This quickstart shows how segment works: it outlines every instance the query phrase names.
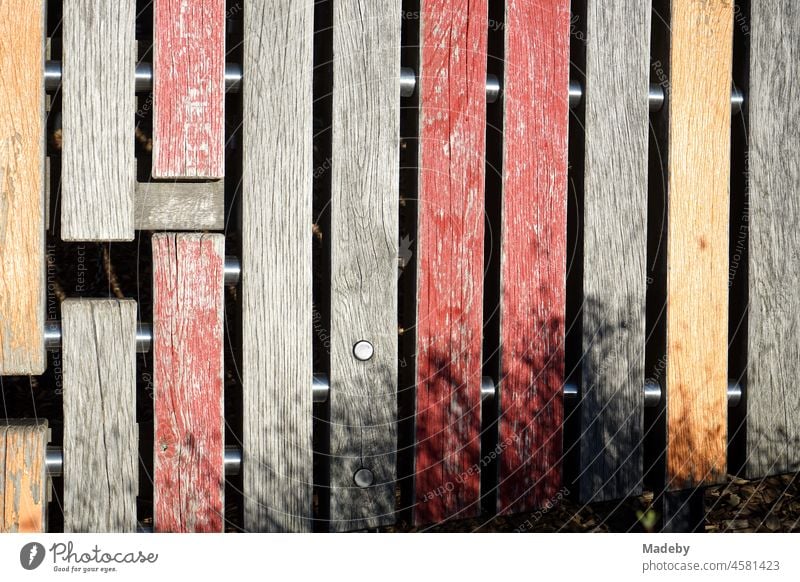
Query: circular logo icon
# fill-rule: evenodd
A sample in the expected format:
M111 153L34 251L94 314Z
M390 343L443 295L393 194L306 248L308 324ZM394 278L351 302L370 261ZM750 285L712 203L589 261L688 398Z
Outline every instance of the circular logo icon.
M20 562L23 568L27 570L34 570L42 564L46 554L44 546L42 544L35 542L30 542L23 546L20 552Z

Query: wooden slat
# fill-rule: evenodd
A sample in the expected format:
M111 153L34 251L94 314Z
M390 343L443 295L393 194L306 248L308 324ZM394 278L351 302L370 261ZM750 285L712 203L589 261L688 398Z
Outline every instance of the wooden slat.
M137 526L136 499L138 488L138 433L136 421L135 341L136 329L136 302L129 300L82 299L63 301L62 306L62 342L64 389L63 399L64 419L63 451L64 499L64 528L66 532L133 532Z
M332 530L360 529L394 522L395 500L397 412L397 288L399 177L399 97L401 0L378 0L368 3L357 0L339 0L333 4L333 115L331 295L331 353L330 510ZM358 341L369 341L375 353L368 361L358 361L353 352ZM372 485L361 487L355 483L355 474L363 469L372 473Z
M420 174L418 240L417 368L415 522L419 524L473 516L479 512L480 472L469 470L480 462L482 334L483 318L483 274L486 102L485 83L487 63L488 11L486 0L424 0L421 5L420 131L419 157Z
M728 308L728 249L732 58L732 3L728 0L671 0L671 74L669 124L667 282L667 487L674 489L714 482L724 477L726 469Z
M751 4L752 34L750 38L749 141L749 206L750 210L748 375L747 380L747 474L755 478L800 470L800 391L797 387L800 376L800 293L796 280L798 254L800 250L800 167L797 156L797 125L800 114L800 37L798 33L800 5L790 0L762 0Z
M224 297L223 277L225 236L212 234L158 234L153 236L153 336L155 437L154 442L154 528L160 532L222 532L224 503L223 323Z
M135 230L224 230L225 205L224 196L225 181L213 181L196 183L178 182L145 182L136 184L135 213Z
M44 301L44 105L43 70L44 46L44 0L1 0L0 5L0 375L37 375L43 373L46 365L43 332Z
M534 0L507 3L505 19L504 145L501 280L501 360L500 397L498 510L503 513L521 511L546 503L560 487L563 407L566 244L568 95L570 3L566 0Z
M580 495L583 501L598 501L640 494L643 466L642 453L646 283L649 109L648 102L651 2L639 0L588 3L585 120L583 342L580 457Z
M157 178L213 179L224 177L224 164L225 20L225 0L154 0L154 90L152 175Z
M33 533L46 531L46 521L49 486L45 463L46 447L49 437L48 424L46 420L11 420L0 426L0 500L2 507L0 514L0 533L15 532Z
M63 0L63 135L61 209L61 235L64 240L134 240L134 199L135 177L134 136L135 103L134 78L136 51L134 38L135 0L116 0L112 2L99 2L95 0Z
M281 0L268 3L250 2L244 13L244 73L250 80L244 84L242 211L242 325L244 341L242 367L244 410L244 526L248 531L310 531L312 524L312 274L312 240L313 0Z

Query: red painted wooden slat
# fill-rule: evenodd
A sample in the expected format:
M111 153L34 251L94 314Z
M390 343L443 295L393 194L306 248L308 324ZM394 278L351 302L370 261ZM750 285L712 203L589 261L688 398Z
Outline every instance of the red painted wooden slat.
M568 101L570 1L566 0L511 0L506 3L505 31L504 136L501 284L501 353L498 511L506 514L540 506L553 497L560 486L561 470L563 404L566 241Z
M225 0L154 0L154 129L152 175L156 178L213 179L224 177Z
M153 238L153 282L155 425L154 458L154 525L158 532L221 532L223 528L224 461L223 370L223 284L224 236L215 234L155 234Z
M420 176L418 238L417 407L416 416L416 502L414 519L417 524L443 521L450 518L475 516L479 511L480 477L477 469L480 458L484 203L486 100L485 92L488 26L487 0L423 0L421 7L420 137L419 154Z

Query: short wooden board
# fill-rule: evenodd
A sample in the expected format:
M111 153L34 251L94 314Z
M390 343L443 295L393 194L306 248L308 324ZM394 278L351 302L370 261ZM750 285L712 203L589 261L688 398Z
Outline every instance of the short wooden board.
M153 338L155 435L154 440L154 529L159 532L222 532L224 520L224 417L223 394L224 354L223 339L225 238L220 234L155 234L153 238Z
M0 38L4 39L0 57L0 375L37 375L43 373L46 366L43 330L45 285L44 280L44 101L43 72L44 46L44 0L4 0L0 5Z
M667 266L667 465L666 484L669 489L678 489L717 482L726 475L727 413L729 196L730 163L733 8L731 0L671 0L671 78L669 106L668 215Z
M501 373L499 381L499 477L497 507L500 513L520 512L545 504L561 487L566 271L567 158L570 3L566 0L532 0L506 3L505 30L504 130L501 281Z
M135 204L135 230L174 230L178 231L205 230L223 230L225 226L225 181L220 180L207 182L137 182Z
M136 497L138 490L138 431L136 423L136 385L135 370L136 302L131 300L91 299L68 299L62 303L63 404L64 418L63 454L64 504L64 532L134 532L137 526Z
M8 420L0 426L0 500L2 507L0 514L0 533L34 533L45 532L47 528L47 510L49 487L45 458L49 432L47 420Z
M485 79L487 70L488 8L487 0L423 0L421 7L421 42L418 234L416 402L415 496L414 521L419 524L471 517L479 514L480 472L474 468L480 463L483 296L483 280L486 105Z
M331 242L330 465L330 529L336 531L370 528L394 522L397 436L397 287L399 233L398 220L399 195L400 41L402 14L400 0L339 0L333 4L333 86ZM364 362L355 357L354 346L363 340L372 344L374 355Z
M134 212L135 166L134 147L136 46L134 37L136 0L115 0L111 3L94 0L63 0L63 54L62 87L63 91L61 209L61 237L68 241L129 241L134 239Z
M154 14L153 67L154 73L153 146L152 175L156 178L213 179L224 177L225 113L225 32L226 0L154 0Z

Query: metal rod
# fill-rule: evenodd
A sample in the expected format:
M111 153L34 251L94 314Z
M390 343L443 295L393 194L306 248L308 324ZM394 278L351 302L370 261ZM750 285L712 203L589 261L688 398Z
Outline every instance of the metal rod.
M46 91L53 92L57 90L61 84L62 72L60 61L46 61L44 77ZM150 63L142 62L137 64L135 75L135 86L137 92L145 92L152 89L153 70ZM237 63L226 63L225 78L226 91L237 93L241 90L243 74L242 66ZM413 96L416 90L417 83L416 72L412 68L402 67L400 73L400 88L401 96L405 98ZM649 88L649 106L651 112L658 112L663 108L665 101L665 93L662 87L652 83ZM487 103L494 103L499 100L502 91L500 81L496 75L487 75L486 89ZM578 81L572 80L569 84L569 104L571 108L577 108L583 99L584 89ZM732 110L734 114L741 112L744 101L744 95L739 89L733 89L731 98Z
M234 256L225 256L224 273L224 281L226 285L237 285L241 276L241 265L239 259Z
M662 397L662 390L660 384L656 383L646 383L643 389L644 405L647 409L656 407L660 404ZM741 385L734 381L730 381L727 390L728 404L729 408L734 408L738 406L742 399L743 390ZM566 400L572 401L577 400L580 396L580 392L576 383L567 383L564 387L564 395Z
M44 330L45 348L49 351L57 351L61 349L61 342L62 338L61 329L61 323L58 321L46 321ZM152 342L152 328L150 324L144 323L137 324L136 339L136 349L137 353L147 353L150 351Z
M61 447L47 446L45 461L47 472L50 477L59 477L63 476L63 452ZM224 454L224 470L226 475L230 476L240 474L242 459L242 454L241 450L235 447L226 447Z

